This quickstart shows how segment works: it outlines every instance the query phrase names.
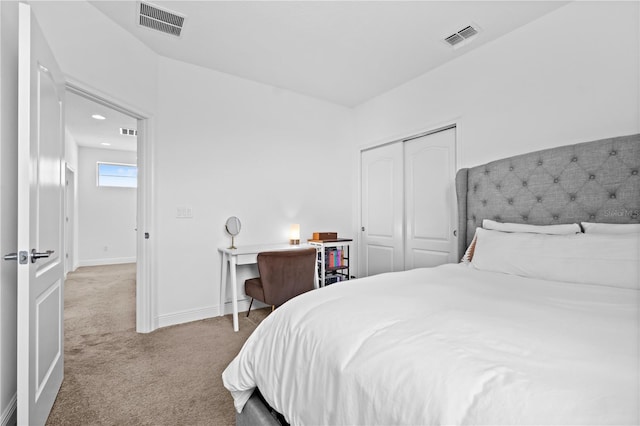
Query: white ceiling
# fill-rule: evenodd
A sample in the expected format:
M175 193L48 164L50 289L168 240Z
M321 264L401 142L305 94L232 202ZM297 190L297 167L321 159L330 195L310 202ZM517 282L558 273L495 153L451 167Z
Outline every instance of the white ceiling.
M178 38L137 25L137 1L124 1L89 1L100 11L160 55L286 89L349 107L353 107L404 83L436 67L569 3L564 1L168 1L158 0L151 3L187 16L182 35ZM477 25L483 30L472 44L456 50L452 49L442 39L472 23Z
M153 4L187 16L182 35L178 38L137 25L137 0L121 1L89 1L93 6L160 55L289 90L348 107L354 107L491 41L568 3L564 1L168 1L156 0ZM117 134L119 127L136 128L134 119L70 93L67 100L67 124L80 146L106 147L100 143L110 143L109 149L136 150L136 138ZM474 41L458 49L451 48L443 38L471 24L482 30ZM89 118L96 112L106 116L108 120L100 121Z
M137 129L137 120L119 112L73 93L67 92L65 99L66 105L65 116L66 126L79 146L107 149L137 151L137 137L120 135L120 128ZM97 120L91 117L95 113L103 116L106 120Z

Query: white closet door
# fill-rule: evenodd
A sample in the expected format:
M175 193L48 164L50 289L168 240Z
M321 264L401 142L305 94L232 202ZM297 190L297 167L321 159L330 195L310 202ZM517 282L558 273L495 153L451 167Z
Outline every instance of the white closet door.
M451 128L404 142L405 198L405 269L435 266L455 260L455 239L453 232L455 228L456 218L455 187L454 187L456 168L456 128Z
M363 151L361 155L361 171L362 223L360 261L360 276L367 276L387 272L404 270L403 239L403 171L402 143L398 142L369 150Z

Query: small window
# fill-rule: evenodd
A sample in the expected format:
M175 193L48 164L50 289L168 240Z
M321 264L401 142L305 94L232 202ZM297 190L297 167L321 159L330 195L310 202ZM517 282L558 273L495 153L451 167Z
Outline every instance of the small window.
M97 164L97 186L102 187L116 187L137 188L137 165L99 162Z

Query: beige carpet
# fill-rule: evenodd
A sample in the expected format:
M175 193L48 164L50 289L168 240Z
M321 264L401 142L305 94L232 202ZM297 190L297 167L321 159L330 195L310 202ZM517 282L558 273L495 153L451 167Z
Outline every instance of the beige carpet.
M230 316L221 317L164 328L148 334L135 333L135 264L82 267L69 275L65 283L65 377L47 424L54 425L235 425L235 414L231 397L222 384L221 373L259 322L271 309L252 310L250 319L240 314L240 332L234 334Z

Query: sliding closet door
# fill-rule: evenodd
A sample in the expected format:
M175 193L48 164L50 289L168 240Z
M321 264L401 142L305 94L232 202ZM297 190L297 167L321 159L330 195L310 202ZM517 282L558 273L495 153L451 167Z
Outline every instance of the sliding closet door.
M455 191L454 187L456 168L456 128L444 130L404 142L405 210L405 269L435 266L455 260L455 238L453 234L456 221Z
M401 141L369 150L363 151L361 155L361 171L362 223L360 259L361 268L360 275L365 276L373 275L385 272L404 270L403 239L403 150Z

